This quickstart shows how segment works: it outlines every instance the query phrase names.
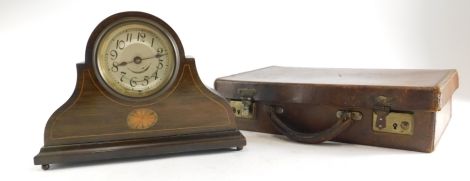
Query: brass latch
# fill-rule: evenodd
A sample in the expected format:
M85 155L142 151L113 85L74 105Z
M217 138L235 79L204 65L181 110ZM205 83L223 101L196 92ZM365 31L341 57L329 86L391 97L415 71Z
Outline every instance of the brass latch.
M243 88L238 89L238 91L240 95L240 101L232 100L230 101L230 105L232 108L235 115L235 117L246 118L254 118L255 114L256 106L254 102L253 104L252 97L257 93L255 89Z
M373 130L377 132L394 133L399 134L403 134L412 135L414 126L413 115L412 113L400 112L394 112L390 110L391 105L397 101L394 97L377 96L379 97L370 97L370 101L375 105L373 109Z
M390 108L389 107L385 107L375 106L374 109L374 115L376 115L377 119L374 124L376 128L381 129L386 128L386 122L387 116L388 116L390 112Z

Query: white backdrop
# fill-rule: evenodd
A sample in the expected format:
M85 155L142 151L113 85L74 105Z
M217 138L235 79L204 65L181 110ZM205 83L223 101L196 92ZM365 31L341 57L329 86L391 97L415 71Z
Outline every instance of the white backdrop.
M180 0L166 1L119 1L27 1L1 0L0 5L0 47L2 65L0 91L4 128L1 134L2 148L1 155L3 176L26 177L30 179L110 180L131 179L195 180L316 179L343 178L385 178L394 179L447 177L451 175L464 175L464 168L452 166L458 163L468 164L470 160L465 151L469 148L466 144L468 121L464 108L469 107L470 45L470 1L456 0L389 0L273 1L184 1ZM50 115L70 97L75 86L76 74L75 64L84 61L86 43L95 26L108 16L123 11L141 11L153 14L168 23L178 33L187 54L195 57L200 77L205 84L212 88L215 78L273 65L304 67L423 69L457 69L460 76L460 87L454 97L454 116L436 151L430 154L346 144L329 143L321 145L304 145L288 141L282 137L243 131L249 145L241 152L215 151L75 164L54 165L46 173L32 163L42 144L44 127Z

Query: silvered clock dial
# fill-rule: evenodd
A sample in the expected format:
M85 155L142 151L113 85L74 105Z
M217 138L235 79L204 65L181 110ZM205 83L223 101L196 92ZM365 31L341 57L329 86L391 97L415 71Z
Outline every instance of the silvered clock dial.
M116 23L109 26L101 35L94 48L94 64L96 73L102 77L101 81L106 87L119 94L130 97L145 97L153 94L161 90L170 80L174 72L178 54L174 48L174 43L171 36L157 25L144 19L134 18L120 20Z

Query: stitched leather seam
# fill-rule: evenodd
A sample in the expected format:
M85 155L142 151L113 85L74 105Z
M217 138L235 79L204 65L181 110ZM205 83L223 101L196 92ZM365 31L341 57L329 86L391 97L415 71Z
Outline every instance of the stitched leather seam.
M432 122L430 114L428 112L428 123L429 121L428 128L428 132L427 147L427 151L429 151L430 153L431 149L431 127L432 123L430 122Z

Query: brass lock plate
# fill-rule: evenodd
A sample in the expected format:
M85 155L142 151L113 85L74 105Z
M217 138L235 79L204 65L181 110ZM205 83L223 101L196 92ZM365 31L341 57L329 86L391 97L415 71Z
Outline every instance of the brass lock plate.
M386 124L385 128L380 129L375 126L377 121L377 114L373 113L373 122L372 126L374 131L378 132L391 133L398 134L413 135L414 125L413 114L409 113L390 112L386 117Z
M241 102L243 101L235 101L231 100L233 101L229 101L230 105L232 108L233 112L237 118L245 118L252 119L255 117L256 103L252 103L247 110L246 108L245 110L245 105Z

